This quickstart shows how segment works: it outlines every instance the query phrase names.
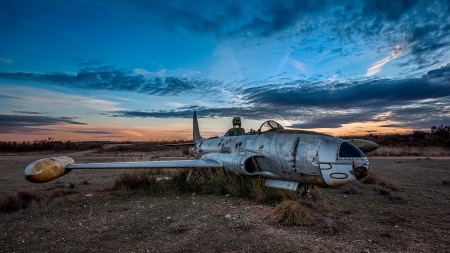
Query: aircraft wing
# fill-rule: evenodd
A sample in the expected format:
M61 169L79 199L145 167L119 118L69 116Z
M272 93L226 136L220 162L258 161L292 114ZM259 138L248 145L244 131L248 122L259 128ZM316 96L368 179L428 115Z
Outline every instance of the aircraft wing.
M43 183L48 182L68 173L74 169L146 169L169 168L223 168L223 164L221 161L209 158L194 160L181 160L159 161L126 162L100 163L84 163L76 164L72 158L65 156L58 157L54 157L41 159L32 163L25 169L24 174L25 177L28 181L36 183Z
M141 169L164 168L223 168L223 163L217 160L211 159L201 159L199 160L181 160L159 161L153 161L131 162L124 162L102 163L68 164L65 168L70 170L75 169Z

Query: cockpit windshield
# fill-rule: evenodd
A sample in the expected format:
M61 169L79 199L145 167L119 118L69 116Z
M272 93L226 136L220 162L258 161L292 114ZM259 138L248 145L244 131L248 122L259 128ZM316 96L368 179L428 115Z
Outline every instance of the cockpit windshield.
M261 126L258 132L259 133L267 132L269 131L273 131L279 129L284 129L281 125L276 122L272 120L267 120L269 121L264 122Z

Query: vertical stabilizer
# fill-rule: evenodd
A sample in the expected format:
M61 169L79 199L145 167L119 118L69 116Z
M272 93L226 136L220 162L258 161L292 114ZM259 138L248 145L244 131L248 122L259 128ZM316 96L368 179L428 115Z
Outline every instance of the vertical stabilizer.
M200 134L199 125L198 127L198 122L197 118L196 111L194 111L193 118L193 138L194 142L201 141L203 139L201 135Z

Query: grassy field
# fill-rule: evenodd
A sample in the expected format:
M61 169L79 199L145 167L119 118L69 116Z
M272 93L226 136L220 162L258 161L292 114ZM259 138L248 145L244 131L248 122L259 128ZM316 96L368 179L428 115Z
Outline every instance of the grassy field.
M23 179L23 169L38 157L0 157L0 195L3 200L31 195L38 199L29 198L29 207L16 211L0 211L0 244L3 252L212 252L299 252L303 251L330 252L450 252L450 187L449 183L450 159L392 159L370 158L375 184L358 183L338 189L328 188L315 190L321 201L306 202L302 210L311 214L306 225L284 226L276 220L281 205L277 203L265 203L252 198L231 196L224 194L201 194L197 192L169 192L156 194L145 190L112 189L122 171L90 170L75 171L53 182L42 184L31 184ZM117 161L117 158L89 157L74 158L78 162L94 162ZM297 210L288 204L286 210Z

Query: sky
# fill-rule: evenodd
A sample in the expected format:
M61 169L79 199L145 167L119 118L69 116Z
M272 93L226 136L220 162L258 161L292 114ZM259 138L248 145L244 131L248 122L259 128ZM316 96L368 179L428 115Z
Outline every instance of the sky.
M402 133L415 130L429 130L432 125L450 125L450 1L389 0L347 1L318 0L314 1L222 1L200 0L147 1L143 0L46 1L1 0L0 6L0 141L24 141L50 138L73 141L94 140L129 141L192 139L192 114L197 111L201 133L204 137L221 136L232 126L231 119L240 115L245 130L256 129L266 120L273 119L285 127L313 130L340 136L374 133Z

